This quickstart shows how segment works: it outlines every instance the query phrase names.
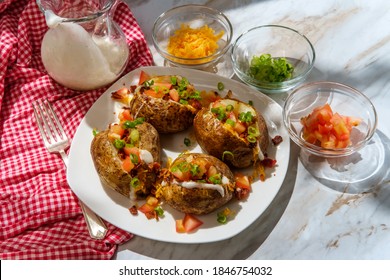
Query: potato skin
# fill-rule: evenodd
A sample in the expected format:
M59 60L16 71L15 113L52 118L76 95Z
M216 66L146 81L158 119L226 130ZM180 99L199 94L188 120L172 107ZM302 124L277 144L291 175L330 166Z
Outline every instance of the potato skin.
M206 154L194 153L190 153L182 155L173 162L172 166L179 161L184 161L191 156L195 158L202 158L206 160L216 167L218 171L228 178L231 184L223 186L225 194L222 198L220 193L216 190L204 188L186 188L174 183L174 178L172 174L169 178L165 178L160 190L163 200L173 208L181 212L199 215L207 214L221 207L232 199L234 192L235 179L233 173L226 164L216 158Z
M122 164L121 160L118 156L118 151L111 142L108 137L109 129L97 134L92 141L90 151L95 168L104 186L111 188L125 196L130 197L130 183L133 178L133 176L122 169ZM148 150L152 155L155 162L160 162L160 143L159 134L151 124L145 122L137 126L140 136L139 148L141 149ZM158 175L158 171L144 163L137 168L138 173L137 177L144 183L142 190L146 196L152 186L153 187Z
M197 114L194 120L194 132L198 143L203 150L209 154L222 160L223 152L228 151L233 153L234 157L228 156L224 157L224 162L233 167L242 168L248 167L254 163L257 159L257 145L252 144L242 139L237 135L231 131L225 128L223 124L216 118L209 108L202 108ZM269 138L267 126L263 116L256 111L257 114L258 126L260 133L258 140L261 151L265 154L269 143Z
M166 100L159 98L150 97L137 91L130 103L130 107L133 114L137 117L143 117L156 128L159 133L163 133L165 134L179 132L184 130L192 126L193 120L198 110L189 105L183 105L177 102L170 100Z

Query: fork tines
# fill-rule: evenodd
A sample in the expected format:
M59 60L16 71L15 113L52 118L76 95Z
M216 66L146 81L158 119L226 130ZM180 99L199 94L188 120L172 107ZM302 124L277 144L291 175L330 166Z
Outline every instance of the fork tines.
M50 102L46 99L39 101L33 101L32 105L33 105L34 114L38 125L39 130L44 141L46 145L49 145L57 142L66 141L67 137L58 118L58 117L54 111L52 106Z

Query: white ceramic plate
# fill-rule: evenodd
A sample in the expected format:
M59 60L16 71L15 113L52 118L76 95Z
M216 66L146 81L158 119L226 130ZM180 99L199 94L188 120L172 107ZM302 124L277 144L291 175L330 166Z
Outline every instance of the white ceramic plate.
M73 139L69 155L69 166L67 172L68 183L77 196L87 205L104 219L118 227L137 235L155 240L178 243L201 243L212 242L227 239L241 232L256 220L266 209L272 201L281 187L287 171L290 151L289 137L282 124L282 108L270 98L239 82L213 74L196 70L153 66L136 69L120 79L99 98L90 109L81 122ZM236 212L235 218L224 225L217 223L217 211L204 216L198 217L205 223L196 231L189 234L178 234L175 230L175 220L183 218L184 214L174 210L166 205L163 205L164 215L159 221L149 220L141 213L137 216L131 215L128 209L132 204L127 198L110 189L103 187L95 170L90 154L90 144L93 138L92 129L105 130L109 124L116 121L118 117L114 113L118 108L118 103L111 100L111 92L122 87L137 84L141 69L151 75L180 75L186 77L200 90L217 90L218 81L225 85L224 93L231 89L235 97L246 102L252 100L253 104L265 117L271 137L278 135L282 136L284 140L280 145L275 146L271 143L268 150L269 157L276 158L278 163L275 169L269 170L268 178L263 182L256 180L252 185L252 191L247 201L237 202L234 198L227 206ZM201 152L200 148L195 141L193 131L190 129L181 133L161 136L162 156L164 162L168 157L175 159L179 153L187 149L193 152ZM184 144L184 137L190 138L192 145L188 148ZM253 170L247 169L243 171L251 175Z

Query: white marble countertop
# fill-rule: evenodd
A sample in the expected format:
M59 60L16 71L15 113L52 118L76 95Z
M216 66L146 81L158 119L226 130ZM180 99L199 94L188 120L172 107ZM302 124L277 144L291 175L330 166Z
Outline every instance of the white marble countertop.
M126 244L120 246L115 259L271 259L390 259L390 176L389 172L390 152L390 112L389 108L390 102L390 2L386 0L361 1L355 0L329 0L311 1L307 0L239 1L211 0L207 1L157 0L127 1L147 39L157 65L162 65L162 60L152 46L151 31L155 18L163 12L174 6L191 3L204 4L221 10L230 20L234 29L234 38L244 31L257 25L270 24L286 25L305 34L314 45L316 52L315 68L307 81L326 80L344 83L354 87L366 94L372 101L377 111L379 119L378 129L366 152L361 152L365 157L360 158L368 168L363 172L356 172L349 164L342 175L351 178L352 182L326 180L326 175L318 172L314 165L312 169L305 168L305 156L292 141L288 173L280 190L272 203L256 222L239 234L228 240L204 244L178 244L155 241L136 236ZM268 95L282 105L286 94ZM323 163L336 165L340 163L336 161Z

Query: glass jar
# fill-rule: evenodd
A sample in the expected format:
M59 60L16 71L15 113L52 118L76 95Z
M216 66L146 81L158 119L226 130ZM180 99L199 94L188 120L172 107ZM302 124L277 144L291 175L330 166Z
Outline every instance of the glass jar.
M41 55L44 66L50 76L61 85L76 90L90 90L100 88L113 82L120 76L126 67L129 55L129 50L124 33L113 20L113 14L119 1L113 0L36 0L38 6L44 14L49 28L42 41L41 48Z

